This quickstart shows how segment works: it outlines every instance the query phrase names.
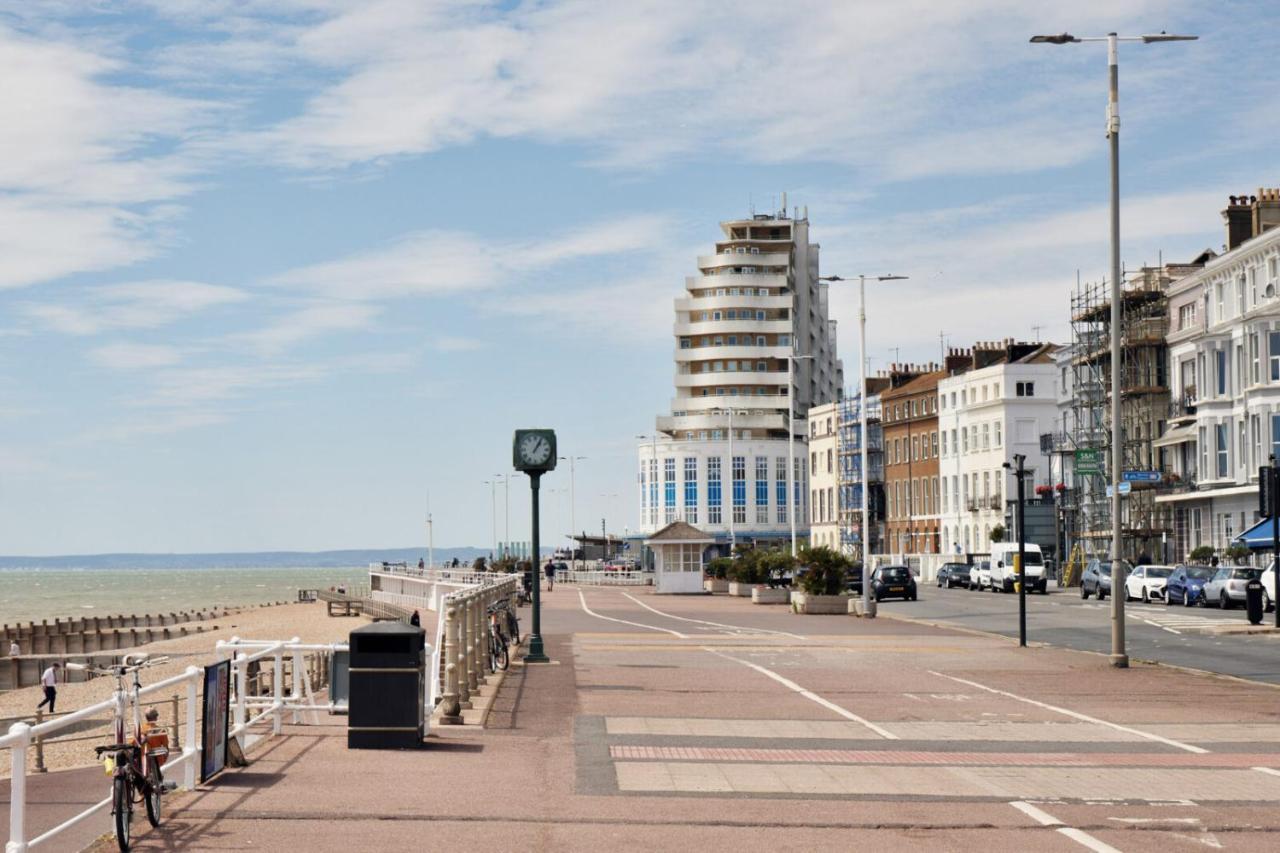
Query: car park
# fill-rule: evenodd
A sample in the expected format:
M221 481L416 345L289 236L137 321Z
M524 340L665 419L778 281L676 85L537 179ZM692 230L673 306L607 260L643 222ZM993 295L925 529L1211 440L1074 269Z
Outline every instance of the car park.
M1153 599L1164 600L1167 581L1175 570L1174 566L1142 565L1133 568L1128 574L1125 581L1126 600L1139 599L1144 602L1150 603Z
M917 600L917 585L913 574L907 566L901 565L877 567L870 577L870 586L871 592L876 601L881 601L886 598L893 597L901 598L905 600Z
M970 568L969 581L968 588L972 591L978 591L991 586L990 569L990 561L986 559L982 559L974 562Z
M1082 575L1081 584L1081 599L1087 599L1092 595L1096 595L1099 600L1104 600L1112 591L1112 561L1108 559L1093 558L1087 565ZM1127 570L1128 566L1127 561L1120 561L1121 568Z
M1203 586L1215 573L1215 569L1209 566L1197 565L1176 567L1166 581L1165 596L1166 605L1179 604L1190 606L1196 605L1203 594Z
M943 565L939 570L937 576L937 583L938 587L968 586L970 581L970 568L966 563L950 562Z
M1201 606L1217 606L1223 609L1231 609L1238 604L1244 604L1246 600L1246 585L1249 580L1261 578L1263 570L1255 567L1227 566L1220 567L1204 585L1202 594L1199 600Z

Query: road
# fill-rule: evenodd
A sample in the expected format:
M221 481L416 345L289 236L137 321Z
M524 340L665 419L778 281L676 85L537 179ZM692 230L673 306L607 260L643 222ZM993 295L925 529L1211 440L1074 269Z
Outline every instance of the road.
M1126 629L1128 652L1131 657L1280 684L1280 634L1221 634L1223 627L1248 625L1243 609L1224 611L1213 608L1189 608L1131 601L1126 604ZM1076 650L1109 653L1111 648L1111 601L1082 600L1077 589L1027 595L1028 642L1044 643ZM1018 596L986 592L971 592L964 588L940 589L931 584L920 586L918 602L885 601L881 605L886 614L906 616L1013 637L1018 637ZM1267 613L1263 625L1274 625L1274 613Z

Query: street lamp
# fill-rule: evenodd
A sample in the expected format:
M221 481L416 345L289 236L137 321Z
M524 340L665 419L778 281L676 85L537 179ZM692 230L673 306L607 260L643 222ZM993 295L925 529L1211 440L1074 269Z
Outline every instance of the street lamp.
M496 480L484 481L484 484L491 486L491 527L493 547L493 551L490 558L496 561L498 552L498 543L496 529Z
M1108 47L1109 93L1106 130L1110 143L1110 241L1111 288L1110 325L1111 394L1111 425L1112 541L1113 590L1123 590L1124 576L1121 548L1121 500L1120 487L1123 463L1120 406L1120 326L1121 318L1119 170L1118 41L1150 43L1197 40L1199 36L1160 34L1122 37L1113 32L1101 37L1077 37L1068 33L1032 36L1031 43L1063 44L1089 42L1106 42ZM1115 668L1127 668L1129 661L1125 645L1124 594L1112 594L1112 646L1110 661Z
M860 460L862 469L861 492L862 586L863 616L874 617L875 613L874 605L869 592L869 554L870 536L868 504L869 500L868 437L867 422L868 418L866 368L866 333L865 280L870 277L874 281L908 280L907 276L890 275L870 276L859 274L859 354L861 429L861 441ZM837 275L821 277L822 281L837 282L850 280Z
M511 544L509 536L509 476L502 474L494 474L495 479L501 478L504 485L504 542L505 548L509 549Z
M651 435L635 435L636 440L649 441L651 445L651 451L652 467L647 467L642 476L644 487L641 498L639 515L641 527L645 525L645 506L649 504L653 527L656 531L658 522L656 499L650 502L649 497L656 493L656 486L658 469L657 442L659 436L655 433Z
M797 558L797 531L794 481L794 407L793 398L794 362L798 360L813 359L814 355L796 355L794 349L794 334L792 340L792 353L787 356L788 368L788 466L787 479L788 499L792 504L789 514L790 518L791 553L792 558Z
M612 514L612 500L620 496L616 493L601 493L599 496L604 502L605 517L602 517L602 552L604 561L608 561L608 547L609 537L607 531L607 524L606 519L608 514Z
M581 460L587 460L586 456L571 456L565 457L563 456L558 459L570 461L571 478L570 495L570 537L572 541L576 529L575 504L575 462ZM571 547L571 552L574 571L578 569L576 556L577 549Z
M736 482L735 478L733 448L734 437L733 424L733 408L711 410L718 414L728 414L728 457L729 461L728 470L730 485L728 491L729 498L728 503L729 554L732 558L736 544L736 540L734 520Z

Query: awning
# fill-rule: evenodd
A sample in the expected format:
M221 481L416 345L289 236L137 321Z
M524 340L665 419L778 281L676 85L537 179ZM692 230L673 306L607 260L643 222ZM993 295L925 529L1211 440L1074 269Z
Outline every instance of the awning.
M1245 545L1251 549L1258 550L1271 550L1273 546L1273 536L1272 527L1274 523L1274 518L1268 518L1259 522L1236 537L1234 541Z
M1161 447L1175 445L1196 440L1197 436L1196 424L1189 424L1187 425L1174 427L1167 430L1165 434L1151 443L1155 447Z

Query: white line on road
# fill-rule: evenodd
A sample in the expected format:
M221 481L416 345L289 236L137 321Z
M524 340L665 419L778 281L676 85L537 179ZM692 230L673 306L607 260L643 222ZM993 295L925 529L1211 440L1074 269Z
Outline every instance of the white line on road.
M579 594L582 608L587 614L600 619L647 629L671 634L680 639L689 639L688 635L669 629L615 618L606 616L596 613L589 608L585 600L585 596L582 590L579 590Z
M1014 801L1009 804L1044 826L1055 827L1056 832L1097 853L1121 853L1117 849L1081 830L1063 825L1062 821L1028 803L1020 801Z
M782 631L732 625L710 621L679 616L661 611L641 601L630 594L623 592L624 596L648 610L660 616L677 620L756 633L775 634L801 640L806 639L802 636Z
M1198 754L1208 754L1209 750L1130 727L1123 726L1067 709L1041 702L964 679L930 670L930 674L974 687L1077 719L1107 727Z
M1275 776L1280 776L1280 771L1269 767L1257 766L1251 768L1256 771Z
M861 724L886 739L895 740L899 739L896 735L828 700L804 688L792 681L760 665L724 653L710 647L703 647L704 650L720 657L737 662L754 670L789 688L804 697L830 710L851 721Z

